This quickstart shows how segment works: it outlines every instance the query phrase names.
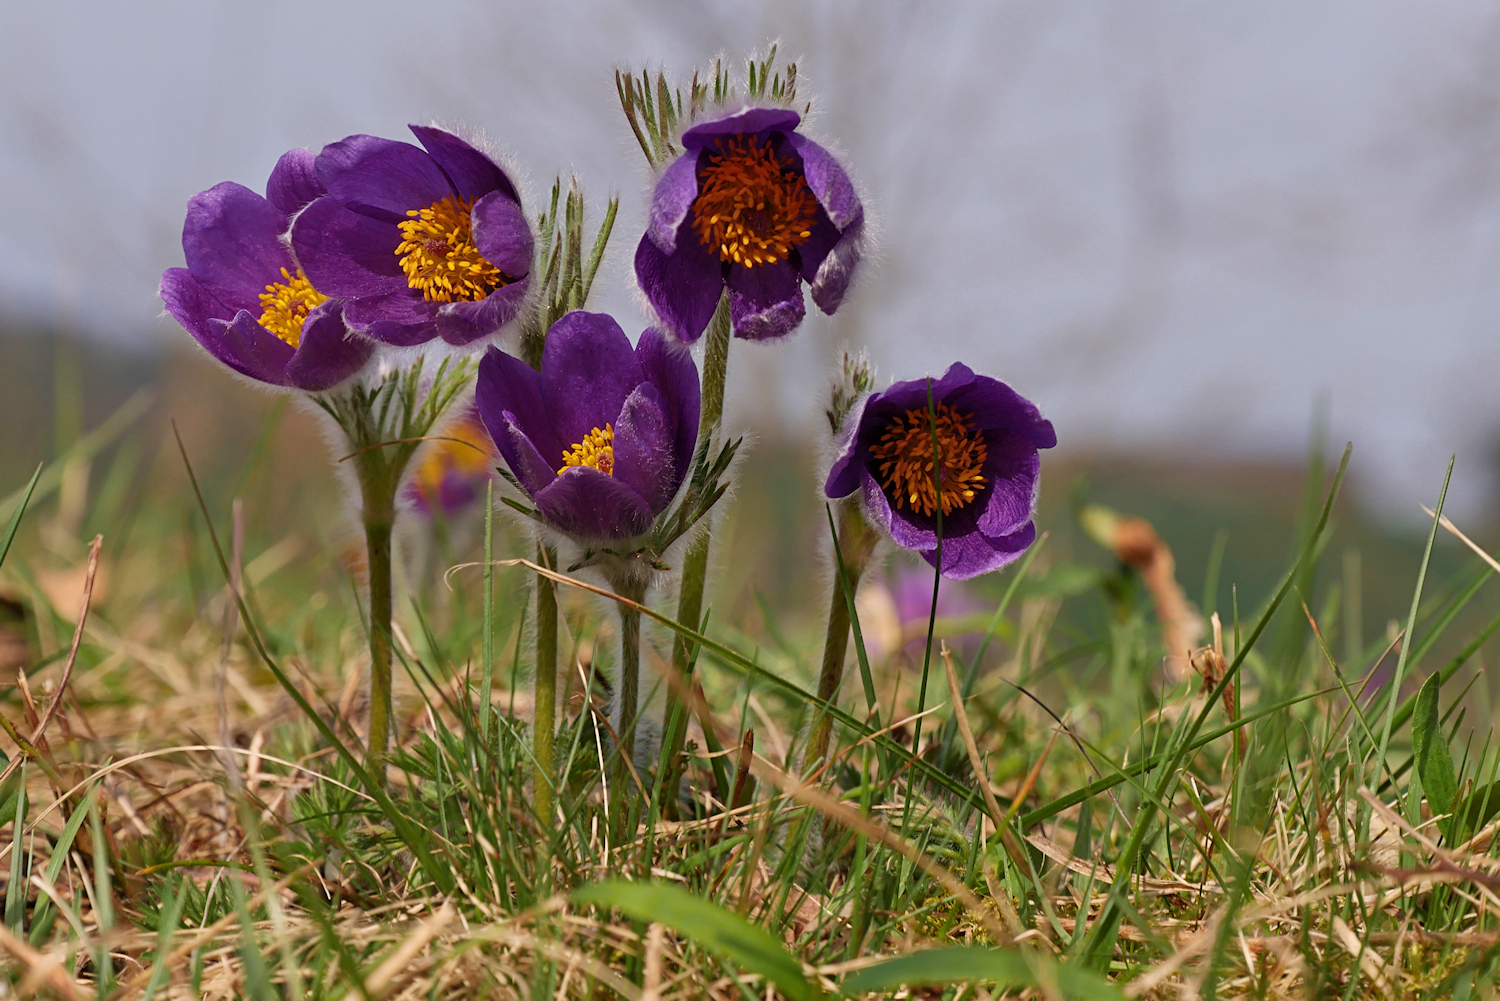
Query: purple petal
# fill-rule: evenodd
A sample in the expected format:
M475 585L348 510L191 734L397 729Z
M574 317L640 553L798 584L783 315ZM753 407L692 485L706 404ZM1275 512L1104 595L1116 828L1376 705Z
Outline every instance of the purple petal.
M943 402L966 413L975 412L977 426L985 430L1007 426L1005 418L983 411L993 400L977 389L978 380L984 379L1002 386L998 381L976 375L967 365L956 361L939 377L928 376L894 383L884 391L872 397L872 406L882 417L911 410L927 410L930 384L932 402Z
M1056 445L1056 434L1051 422L1042 417L1037 407L1005 383L985 375L975 375L972 382L963 389L944 395L950 406L973 410L980 428L1013 430L1026 437L1034 448L1050 448ZM949 374L960 365L950 367Z
M411 346L425 343L437 336L436 309L437 304L426 302L420 293L406 288L386 294L346 301L344 309L345 319L349 326L363 336L394 346Z
M445 342L458 346L463 346L500 329L515 318L524 302L529 284L529 278L522 279L497 289L484 299L476 302L457 302L441 304L437 311L437 331Z
M863 441L861 434L865 421L865 414L873 397L867 396L856 404L856 408L847 415L841 428L840 451L825 481L825 496L832 498L846 497L860 487L865 477L861 453Z
M684 240L670 255L662 252L648 236L643 236L635 256L636 277L649 302L670 334L683 344L691 344L701 336L713 315L724 286L721 264L717 255L710 255L696 239Z
M770 131L792 132L800 122L800 114L785 108L760 108L752 107L718 119L693 126L683 134L682 145L687 150L696 151L707 145L719 136L734 134L757 134Z
M280 238L287 225L287 216L252 190L233 182L224 182L194 196L189 200L182 239L187 268L208 292L233 309L259 309L259 296L271 282L284 280L279 272L285 267L291 273L296 267Z
M1022 432L1007 430L988 433L987 450L984 472L987 482L983 495L979 501L982 505L978 520L978 528L989 536L1002 536L1017 530L1032 517L1040 468L1040 458L1034 445Z
M510 196L499 190L480 198L471 211L472 234L476 248L486 260L512 278L521 278L529 272L533 254L533 235L527 220L519 204Z
M241 310L224 328L221 336L225 348L234 355L238 363L235 367L244 374L263 382L275 385L291 385L286 369L295 352L292 347L265 329L249 311Z
M493 426L486 425L491 432L491 436L510 470L533 497L555 481L558 475L556 469L541 452L534 441L520 428L517 415L508 409L496 415Z
M675 462L673 432L660 395L650 383L641 383L627 398L614 424L614 476L626 483L646 501L653 515L665 510L684 478L686 467L678 468Z
M624 482L590 467L571 467L535 496L537 507L547 521L571 536L584 539L615 541L639 536L650 528L653 517L648 504Z
M163 273L159 291L167 312L209 353L219 361L241 372L238 361L222 342L223 326L236 312L215 298L184 268L172 268Z
M322 293L334 297L355 298L386 294L407 288L408 284L395 251L401 239L397 227L348 210L332 197L324 197L315 201L297 216L292 228L292 245L309 281Z
M476 402L480 416L513 472L521 476L520 454L507 450L510 434L502 415L509 414L508 422L538 450L548 478L541 482L526 484L533 493L547 483L561 464L566 445L558 440L549 420L544 402L541 375L518 359L496 348L490 348L480 363L476 388Z
M783 262L752 267L730 266L728 278L732 321L736 337L754 340L769 340L785 336L797 327L805 316L805 310L799 277L791 263Z
M825 212L818 208L808 238L795 249L795 259L798 264L798 272L804 281L812 281L822 263L844 235L827 217Z
M318 198L328 194L328 190L316 173L315 164L316 153L305 149L292 149L281 156L273 170L267 183L266 198L273 206L290 216Z
M661 396L666 414L675 427L673 447L674 467L680 480L688 468L696 444L699 427L701 400L698 374L690 353L683 347L673 344L658 330L650 327L640 335L634 354L646 381L655 387Z
M369 341L349 335L343 317L343 302L330 300L310 312L303 325L298 349L285 367L285 376L290 384L308 392L319 392L329 389L348 378L365 365L373 353L374 345Z
M317 173L332 195L348 208L369 217L392 223L406 220L408 210L426 207L451 194L450 181L430 155L413 145L368 135L353 135L324 147L315 159Z
M547 334L541 371L542 394L553 429L565 449L580 443L593 429L602 429L616 420L626 399L644 379L628 338L613 318L605 314L576 311L566 314L553 325Z
M790 133L786 140L801 157L806 181L810 189L834 225L842 232L863 219L862 204L847 173L830 152L819 144L801 134Z
M941 574L948 579L963 580L1000 569L1020 556L1035 541L1036 531L1034 523L1029 522L1012 534L995 538L987 537L978 532L944 541ZM935 548L919 552L929 565L936 566L937 553Z
M843 233L830 250L823 256L809 282L811 295L815 303L825 314L830 315L836 312L852 279L863 252L863 219Z
M410 125L411 130L451 182L453 190L465 198L476 199L498 191L514 204L520 202L516 189L502 170L490 157L456 135L435 127Z
M647 234L662 254L670 254L675 250L679 228L685 219L698 192L697 171L698 153L688 153L679 157L668 166L654 188L648 217ZM696 239L695 235L689 233L689 239Z

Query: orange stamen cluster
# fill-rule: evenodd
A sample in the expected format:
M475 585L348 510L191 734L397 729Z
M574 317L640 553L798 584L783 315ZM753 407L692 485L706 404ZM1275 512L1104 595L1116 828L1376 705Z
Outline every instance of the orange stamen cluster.
M571 467L585 466L597 469L609 476L613 476L614 462L613 442L614 432L611 424L607 423L603 429L593 428L584 438L582 442L576 444L563 456L564 465L558 469L559 476Z
M719 254L722 261L749 267L781 261L810 237L818 205L802 173L790 159L781 158L771 146L751 136L734 136L721 141L699 172L699 193L692 206L692 225L703 245Z
M482 257L473 241L471 217L472 200L449 195L425 208L408 210L409 219L397 223L403 239L395 251L411 288L420 290L428 302L481 301L497 288L511 283L512 279Z
M299 347L302 328L309 313L329 298L313 288L300 268L293 277L285 267L279 270L285 281L268 284L265 291L258 296L263 310L259 320L263 327L295 349Z
M892 418L879 442L870 446L871 455L880 462L879 469L882 488L898 509L908 506L914 511L930 517L940 505L944 516L972 502L986 481L981 473L987 454L987 447L980 431L970 425L974 415L962 415L941 401L936 406L936 440L940 470L941 494L935 485L933 453L934 437L933 422L927 409L913 409Z

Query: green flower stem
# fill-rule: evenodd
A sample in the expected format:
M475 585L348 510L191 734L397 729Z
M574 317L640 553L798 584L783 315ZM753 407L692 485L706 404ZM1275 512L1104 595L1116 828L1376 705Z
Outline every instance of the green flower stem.
M633 782L629 767L633 763L638 712L641 613L638 607L620 604L619 611L621 630L621 656L616 695L619 710L617 728L619 752L614 779L614 798L618 829L622 835L634 827L627 822L624 805L633 799L628 793ZM644 603L646 589L643 582L628 578L614 583L615 592L637 604Z
M836 700L842 682L851 624L847 599L836 569L832 586L825 646L817 693L818 698L830 703ZM862 575L874 550L878 537L860 513L857 502L851 499L839 503L838 548L843 561L843 571L851 593L856 592ZM833 719L830 713L820 710L812 729L805 759L808 766L812 766L827 756Z
M428 380L421 360L372 384L356 383L340 393L310 398L339 425L353 451L339 461L352 461L360 491L361 519L365 532L369 596L370 690L371 704L366 766L375 781L383 784L392 728L391 660L392 614L392 535L396 514L396 496L408 465L424 439L472 381L473 363L467 360L444 359Z
M390 475L385 461L360 462L359 468L362 496L369 593L370 711L366 766L376 781L383 782L392 729L391 623L392 619L392 535L395 516L395 487L400 475Z
M494 504L494 484L492 479L486 482L486 501L484 531L484 565L482 577L481 684L478 707L479 731L482 745L488 746L492 693L494 658L494 590L493 579L494 565L493 542Z
M712 445L722 422L728 356L732 330L726 294L721 299L707 329L701 391L700 426L690 489L700 489L708 468ZM675 815L677 795L682 770L679 763L686 737L688 717L679 694L691 691L691 651L689 642L679 634L673 642L672 668L680 683L667 686L664 718L669 729L665 737L667 770L661 802L669 817ZM711 522L692 539L684 560L679 595L677 622L696 632L701 626L711 538ZM721 795L728 795L729 790L720 790Z
M550 829L554 813L554 787L556 776L554 760L555 742L555 713L558 669L557 664L558 612L555 584L539 576L537 580L536 639L536 660L534 680L533 750L537 770L533 785L535 813L544 831ZM538 561L542 566L556 567L556 549L538 544Z

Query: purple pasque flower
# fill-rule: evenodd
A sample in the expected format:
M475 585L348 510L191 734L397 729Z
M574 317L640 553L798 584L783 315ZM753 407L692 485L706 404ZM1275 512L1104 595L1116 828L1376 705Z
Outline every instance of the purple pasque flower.
M353 331L392 345L416 345L437 337L459 346L500 329L519 313L529 284L533 237L512 182L491 157L443 129L412 125L411 129L424 148L367 135L353 135L324 147L315 160L316 175L328 191L298 216L292 228L292 244L315 286L347 299L345 317Z
M496 451L476 411L471 409L448 427L423 454L407 487L407 496L418 511L429 516L438 511L446 517L453 517L483 495L484 486L490 477Z
M645 330L634 348L616 321L606 314L575 311L561 317L547 333L540 372L492 347L479 365L476 399L481 419L513 476L531 497L544 521L578 541L618 542L644 535L676 494L687 473L697 438L700 394L697 371L688 353L674 348L656 328Z
M1056 446L1055 430L1034 405L1004 383L955 362L940 379L905 380L870 396L846 421L843 445L824 486L827 497L839 498L860 490L869 519L884 528L898 545L916 552L937 567L937 514L942 513L942 575L961 580L1002 567L1017 558L1036 538L1032 517L1040 466L1038 449ZM941 491L933 480L933 422L929 410L929 384L936 423Z
M864 211L849 176L829 151L796 131L801 116L786 108L749 108L688 128L681 140L685 152L667 167L655 187L646 231L635 254L637 280L667 329L680 341L692 344L704 331L726 286L729 291L732 323L736 336L757 340L777 338L790 333L804 318L802 283L809 283L814 302L828 315L838 309L861 255Z
M343 381L364 365L374 348L368 342L349 336L342 315L342 304L308 281L282 239L292 215L325 192L312 169L313 153L299 149L283 154L269 178L266 198L235 182L223 182L192 197L188 204L182 239L187 267L167 269L158 290L167 310L209 353L239 374L270 384L319 393Z

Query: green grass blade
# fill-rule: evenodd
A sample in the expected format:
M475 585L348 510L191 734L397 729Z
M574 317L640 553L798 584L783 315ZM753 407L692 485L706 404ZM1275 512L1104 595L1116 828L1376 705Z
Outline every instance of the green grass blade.
M73 843L97 797L98 786L96 782L88 791L65 825L55 842L45 872L46 881L54 887L60 877ZM47 920L51 907L51 897L44 896L39 901L33 915L32 926L32 945L36 946L50 924Z
M1449 813L1457 793L1458 785L1456 772L1439 719L1439 678L1434 674L1424 683L1419 691L1411 724L1412 739L1416 771L1434 814Z
M422 869L443 893L452 893L456 886L453 869L439 863L433 856L422 832L391 799L383 784L377 781L310 703L269 652L257 621L240 591L234 595L246 633L257 656L323 738L336 752L374 800L397 834L412 852ZM231 580L228 563L208 510L207 504L179 434L177 442L197 502L205 523L215 555L225 580Z
M18 772L19 781L15 808L11 856L11 870L4 907L4 922L17 937L23 934L24 914L26 898L26 879L23 867L24 857L27 853L23 849L22 838L27 812L27 800L25 783L26 767L24 761Z
M188 880L184 879L178 881L174 894L165 909L160 923L157 950L151 976L139 1001L151 1001L169 975L166 963L171 953L171 942L179 926L188 898Z
M147 389L142 389L133 395L99 426L79 439L52 463L41 476L35 488L38 492L36 500L42 500L61 486L64 471L70 463L90 458L109 445L129 428L153 403L153 393ZM10 519L22 501L23 491L19 490L0 501L0 519Z
M1076 966L1060 964L1044 956L1015 950L958 946L910 953L851 974L841 985L846 996L893 991L904 985L913 988L976 982L992 982L1008 990L1031 988L1044 992L1044 996L1080 1001L1123 1001L1125 995L1100 975Z
M1153 770L1167 760L1168 753L1159 753L1124 767L1112 766L1118 768L1114 775L1103 778L1020 816L1018 822L1023 829L1029 828L1138 775ZM1303 702L1338 691L1336 686L1296 696L1244 716L1237 721L1196 737L1188 750L1196 750L1252 723Z
M16 534L24 512L34 492L43 471L44 464L39 464L29 482L21 494L12 514L3 539L0 543L0 565L2 565Z
M662 883L640 883L612 880L583 887L572 894L572 902L614 908L638 920L660 922L692 940L702 947L750 972L762 975L788 997L797 1001L822 997L822 991L804 975L801 965L769 931L751 923L739 914L673 885Z
M1391 694L1379 745L1375 756L1376 768L1383 767L1387 754L1395 716L1395 710L1409 657L1413 645L1409 640L1413 636L1428 568L1454 463L1451 457L1432 521L1418 574L1404 635L1408 641L1403 643L1389 690ZM1368 812L1367 806L1361 814L1367 816Z
M1110 898L1084 945L1083 953L1096 968L1102 968L1109 961L1120 914L1118 903L1123 898L1154 816L1153 802L1164 801L1168 787L1179 778L1179 766L1192 748L1199 731L1228 686L1236 679L1249 652L1269 626L1276 612L1296 581L1302 577L1305 564L1314 559L1347 470L1352 449L1351 445L1346 448L1319 518L1300 554L1261 614L1247 638L1241 643L1237 637L1235 657L1215 686L1205 697L1203 707L1188 730L1167 750L1168 760L1155 789L1155 794L1136 818L1129 838L1118 858L1117 870L1119 874Z

